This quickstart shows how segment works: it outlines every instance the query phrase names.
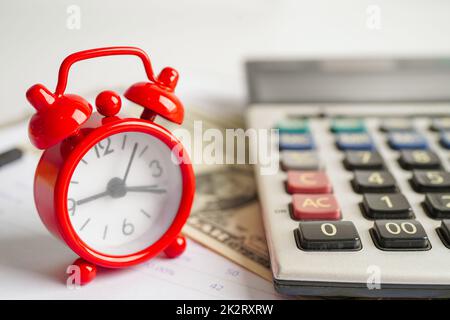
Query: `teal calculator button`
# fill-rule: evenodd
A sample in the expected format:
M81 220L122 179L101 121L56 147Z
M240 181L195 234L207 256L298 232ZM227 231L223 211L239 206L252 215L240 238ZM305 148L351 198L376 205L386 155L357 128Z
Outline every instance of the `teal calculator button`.
M350 133L365 132L366 130L364 122L360 119L350 118L339 118L337 119L333 119L331 126L331 131L337 133Z
M278 122L276 128L280 130L278 131L281 133L305 133L309 132L309 128L308 121L304 119L284 119Z

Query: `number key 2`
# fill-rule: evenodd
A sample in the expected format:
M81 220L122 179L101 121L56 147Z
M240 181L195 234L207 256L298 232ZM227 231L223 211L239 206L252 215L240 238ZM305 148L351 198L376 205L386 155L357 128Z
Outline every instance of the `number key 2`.
M394 177L387 171L362 171L358 170L354 172L354 177L352 183L354 190L359 193L383 193L396 192L397 190L396 183Z
M360 250L362 246L359 235L353 223L349 221L326 221L322 222L314 221L309 222L301 222L298 228L295 232L296 239L298 247L303 250L320 251L351 251Z
M411 180L411 184L414 189L418 192L450 192L450 173L445 171L431 171L417 170L413 172L413 176Z
M385 250L429 250L431 246L423 226L417 220L379 220L374 223L375 224L371 230L371 234L374 242L380 249Z
M363 211L366 216L372 219L405 219L412 218L413 214L412 209L408 201L404 195L399 193L393 194L364 194L362 205Z

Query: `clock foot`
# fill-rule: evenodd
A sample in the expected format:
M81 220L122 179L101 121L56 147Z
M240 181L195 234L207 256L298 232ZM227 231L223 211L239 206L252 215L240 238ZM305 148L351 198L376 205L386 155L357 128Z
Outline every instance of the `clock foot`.
M182 254L185 251L186 247L186 239L183 235L179 234L175 239L164 251L164 252L168 258L175 258Z
M97 269L96 265L85 260L81 258L79 258L73 262L73 266L74 265L79 267L80 276L79 274L79 280L81 285L84 285L90 282L96 277Z

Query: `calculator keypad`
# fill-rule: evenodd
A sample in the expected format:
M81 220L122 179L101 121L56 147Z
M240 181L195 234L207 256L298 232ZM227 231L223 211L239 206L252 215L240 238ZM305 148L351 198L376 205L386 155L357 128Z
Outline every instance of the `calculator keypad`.
M326 170L326 159L320 159L326 152L321 154L315 149L321 146L314 143L314 126L310 127L307 119L296 119L277 122L277 127L280 131L280 161L282 169L286 172L285 188L292 198L290 206L291 218L300 222L295 232L295 239L300 249L314 251L336 251L359 250L362 246L358 231L352 221L345 220L345 212L342 212ZM362 118L336 118L331 121L330 134L334 136L335 147L343 153L343 167L352 173L353 177L350 181L353 190L361 196L360 213L365 219L374 221L373 227L369 229L374 245L381 250L393 251L426 250L431 249L430 241L422 224L417 220L413 209L406 196L410 190L401 190L395 178L387 169L391 167L386 163ZM431 147L426 137L420 132L411 119L401 118L392 118L380 121L378 136L381 134L386 138L385 143L397 156L398 164L394 164L411 174L410 184L416 193L425 193L422 205L429 218L437 220L450 219L450 173L444 170L444 166L440 157ZM435 130L436 142L444 149L450 149L450 118L444 120L436 118L428 129ZM450 220L443 220L440 227L436 229L445 245L450 247Z
M301 222L296 232L297 245L303 250L326 251L336 251L357 250L361 250L361 242L357 231L353 223L349 221L325 221L323 222Z
M430 244L426 233L422 225L417 220L379 220L374 222L374 225L371 232L374 241L379 248L385 250L401 250L405 249L414 250L426 250L430 249Z

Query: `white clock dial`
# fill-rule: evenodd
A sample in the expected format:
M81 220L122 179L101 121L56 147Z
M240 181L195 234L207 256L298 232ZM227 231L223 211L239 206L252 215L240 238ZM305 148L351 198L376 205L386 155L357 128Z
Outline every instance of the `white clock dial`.
M104 254L115 255L125 255L135 253L146 248L155 242L165 233L172 223L179 208L182 190L182 180L180 168L171 158L171 151L167 145L151 135L139 132L126 132L112 135L98 143L85 154L74 171L69 186L67 204L71 224L81 240L91 248Z

